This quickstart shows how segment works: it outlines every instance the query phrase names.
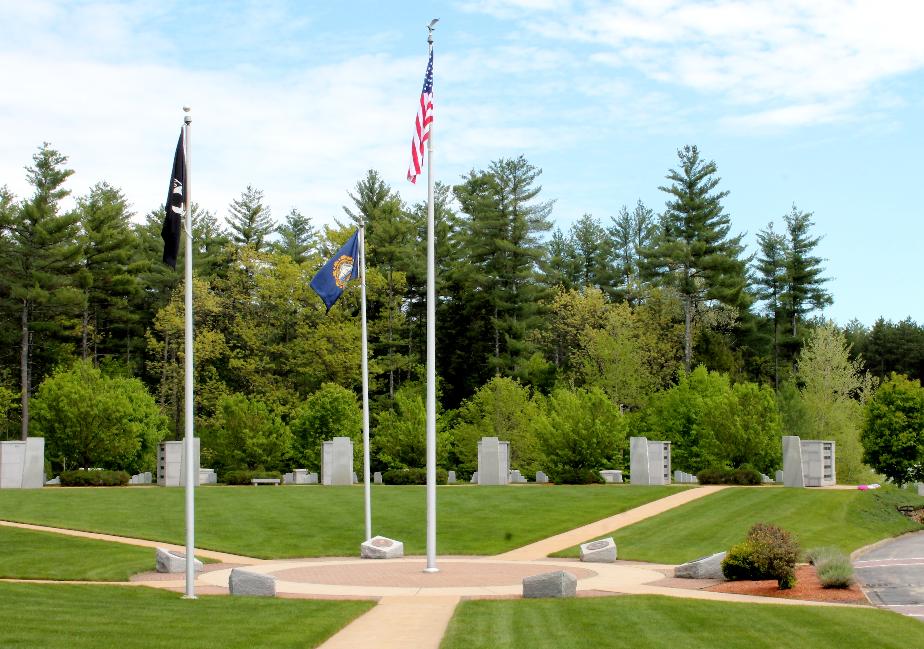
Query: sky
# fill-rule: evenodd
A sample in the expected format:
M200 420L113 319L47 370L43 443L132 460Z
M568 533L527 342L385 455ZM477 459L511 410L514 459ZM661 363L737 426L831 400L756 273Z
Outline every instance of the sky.
M657 212L663 211L665 175L677 165L677 149L692 143L717 166L732 227L755 252L755 234L773 221L778 231L793 205L811 213L834 303L821 314L838 322L912 319L924 324L920 255L924 232L920 153L924 147L924 3L917 0L754 0L581 2L545 0L462 0L442 2L229 2L1 0L0 183L22 198L30 193L23 171L43 141L65 154L76 173L67 185L77 197L102 179L122 189L140 218L163 203L184 105L191 106L190 183L194 201L222 217L248 184L260 189L277 222L295 207L319 225L342 221L348 194L369 169L375 169L410 205L426 200L426 184L405 181L413 124L427 58L426 24L435 17L433 176L448 185L498 159L522 155L541 170L542 198L555 201L553 220L564 232L585 213L607 224L622 206L642 201Z

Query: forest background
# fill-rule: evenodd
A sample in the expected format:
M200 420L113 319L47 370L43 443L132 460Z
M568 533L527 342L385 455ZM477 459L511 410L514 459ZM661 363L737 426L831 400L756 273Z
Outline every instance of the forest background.
M924 372L924 328L913 321L835 324L820 317L831 301L811 213L796 205L757 234L758 249L747 251L722 202L727 195L716 166L694 146L684 146L663 181L664 207L627 203L605 220L586 214L567 231L552 228L554 201L542 193L540 170L521 157L499 159L435 190L437 237L438 464L465 477L476 468L475 443L484 434L511 440L512 466L527 474L543 469L560 482L590 481L599 468L624 466L629 434L673 441L675 468L689 471L746 464L768 473L779 467L781 434L836 440L840 481L859 481L871 476L860 445L864 408L879 382L896 372L919 380ZM420 468L424 461L423 363L426 205L407 205L373 170L346 193L343 215L334 227L319 227L296 209L278 219L267 209L261 190L247 186L222 217L196 204L193 209L196 423L205 465L220 471L317 469L321 441L337 435L360 436L359 292L355 282L328 314L307 282L362 221L366 226L374 470ZM69 210L61 208L71 173L66 156L45 143L26 171L33 194L22 198L0 189L0 416L0 437L44 435L51 471L89 466L137 471L152 469L157 442L183 436L183 292L182 275L161 263L162 206L139 219L120 189L100 181Z

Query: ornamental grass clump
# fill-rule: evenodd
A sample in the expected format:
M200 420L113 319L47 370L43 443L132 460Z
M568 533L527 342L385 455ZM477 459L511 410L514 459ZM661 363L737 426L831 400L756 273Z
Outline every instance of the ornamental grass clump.
M730 580L745 580L776 579L780 589L791 589L795 583L795 564L800 553L797 543L790 533L772 524L758 523L749 530L745 541L732 547L722 563L723 575Z
M854 583L854 572L852 564L848 556L836 548L824 547L810 550L806 553L809 561L815 566L817 575L823 588L848 588Z

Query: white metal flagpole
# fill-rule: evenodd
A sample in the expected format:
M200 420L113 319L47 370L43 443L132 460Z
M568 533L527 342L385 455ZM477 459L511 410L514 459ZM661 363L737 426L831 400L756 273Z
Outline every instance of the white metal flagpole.
M439 572L436 563L436 422L435 369L435 241L433 190L433 122L431 121L428 138L427 153L428 194L427 203L427 282L426 327L427 346L426 357L426 453L427 483L426 487L427 517L426 544L427 561L425 572ZM428 27L428 44L431 53L433 46L434 20Z
M194 442L193 335L192 276L192 231L191 214L192 210L190 174L191 160L190 138L191 122L190 107L183 107L185 130L184 137L186 170L183 194L185 213L185 348L185 442L184 447L185 465L186 571L185 598L195 600L195 559L194 555L195 533L194 485L198 482L198 476L194 476L195 465L194 458Z
M365 228L362 224L359 229L359 258L361 290L361 342L362 360L361 364L362 374L363 439L364 457L364 493L365 515L365 540L372 538L370 465L369 414L367 329L366 306L365 239Z

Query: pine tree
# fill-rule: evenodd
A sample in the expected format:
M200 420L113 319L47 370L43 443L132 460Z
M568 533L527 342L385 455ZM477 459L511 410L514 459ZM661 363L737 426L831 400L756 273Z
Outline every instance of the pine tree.
M579 274L578 278L580 287L586 288L598 288L608 295L612 295L614 288L613 283L614 275L612 269L613 246L606 230L599 221L589 214L585 214L572 225L571 232L571 238L576 254L576 260Z
M68 158L44 143L33 157L34 166L27 168L27 178L35 190L33 196L14 210L9 228L9 247L2 279L4 292L18 308L21 334L20 347L20 376L22 424L21 435L24 440L29 432L29 399L31 387L30 360L30 344L34 326L49 319L56 311L75 309L81 297L72 287L73 274L80 254L80 247L77 241L77 213L59 214L59 202L70 193L62 186L74 172L65 167Z
M285 223L279 226L277 230L281 240L273 243L272 248L274 252L285 255L297 264L301 264L317 251L318 237L317 230L312 226L309 218L301 214L298 210L293 208L285 218Z
M572 236L564 234L560 228L556 228L553 232L547 245L547 252L543 265L544 282L550 289L559 287L565 290L570 290L578 286L580 270L577 258L577 251Z
M811 218L813 214L799 211L794 203L791 213L784 217L787 231L788 257L786 267L786 283L785 300L790 321L792 325L792 335L794 339L798 336L797 324L808 314L833 303L832 297L822 286L829 279L822 276L822 259L812 254L820 241L821 237L811 237L808 232L813 224Z
M617 217L610 217L613 223L608 232L612 242L614 262L619 284L615 292L617 297L624 299L631 305L637 302L641 297L642 290L641 273L642 251L651 247L657 232L657 226L652 210L639 200L631 215L626 206L622 207Z
M765 313L772 322L773 329L774 387L779 390L780 323L785 319L783 302L787 275L786 268L789 255L787 240L782 234L775 232L771 221L766 229L758 232L757 239L760 250L755 265L757 287L756 298L765 302Z
M231 240L242 246L248 246L258 251L264 247L267 238L275 229L269 208L263 205L263 192L248 185L239 199L235 199L229 207L228 224L231 231Z
M116 340L106 340L114 334L120 334L129 339L139 315L129 305L129 301L139 290L137 279L138 267L129 268L135 242L130 223L131 214L126 199L120 190L102 182L94 186L88 195L77 200L81 229L82 262L76 281L84 293L81 329L82 337L81 352L84 359L89 357L92 349L94 363L98 364L99 343L103 343L105 352L116 352Z
M684 349L685 369L689 372L692 364L693 326L697 311L705 302L712 301L733 307L740 307L747 301L744 292L746 284L745 261L739 258L743 251L742 235L729 237L730 219L721 203L728 191L715 191L720 181L715 162L702 160L697 147L688 145L678 151L680 170L671 169L666 178L672 184L658 188L669 195L660 232L653 248L647 251L645 263L649 273L664 280L678 291L683 301L685 324Z

